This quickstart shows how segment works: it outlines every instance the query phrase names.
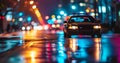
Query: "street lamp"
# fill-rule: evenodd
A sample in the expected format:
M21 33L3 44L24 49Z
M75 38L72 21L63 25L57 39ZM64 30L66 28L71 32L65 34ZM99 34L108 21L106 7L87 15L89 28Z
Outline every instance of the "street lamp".
M32 8L35 9L36 7L36 5L33 5Z
M34 2L35 1L32 1L28 2L32 5Z

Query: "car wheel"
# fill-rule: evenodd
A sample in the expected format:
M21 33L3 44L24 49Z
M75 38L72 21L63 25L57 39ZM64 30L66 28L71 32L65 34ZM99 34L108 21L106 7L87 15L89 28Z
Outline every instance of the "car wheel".
M67 38L71 38L71 35L67 33L64 33L64 37Z

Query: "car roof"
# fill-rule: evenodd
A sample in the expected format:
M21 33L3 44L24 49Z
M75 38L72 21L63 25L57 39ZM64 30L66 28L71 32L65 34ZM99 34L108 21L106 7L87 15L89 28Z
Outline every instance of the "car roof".
M93 16L85 15L77 15L73 16L69 16L72 17L91 17Z

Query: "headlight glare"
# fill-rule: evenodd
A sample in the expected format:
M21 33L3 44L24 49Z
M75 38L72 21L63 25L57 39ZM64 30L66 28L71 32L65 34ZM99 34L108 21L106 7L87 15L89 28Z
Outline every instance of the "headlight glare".
M69 29L78 29L78 26L69 26Z
M95 29L100 29L102 27L99 25L97 25L92 27Z

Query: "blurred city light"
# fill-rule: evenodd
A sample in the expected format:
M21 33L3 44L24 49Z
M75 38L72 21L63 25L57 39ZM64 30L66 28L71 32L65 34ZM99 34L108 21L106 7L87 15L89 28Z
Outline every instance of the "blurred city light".
M45 19L48 20L49 18L49 16L45 16Z
M55 18L55 15L52 15L51 18Z
M59 15L58 14L57 19L60 19L62 17Z
M45 24L40 12L39 11L37 8L35 9L34 10L36 15L40 23L43 25Z
M12 19L12 15L6 15L6 19L7 21L11 21Z
M75 2L73 1L75 0L70 0L71 3Z
M60 11L60 14L63 15L64 13L64 11Z
M44 28L44 30L48 30L49 29L48 25L45 25Z
M84 11L80 11L80 13L86 13Z
M64 15L65 16L67 16L66 12Z
M57 18L52 18L53 21L57 20L55 19Z
M94 12L96 10L92 9L91 8L91 12Z
M5 17L4 16L0 16L0 20L4 20Z
M50 18L47 22L49 23L47 24L53 24L55 22L51 19Z
M91 16L95 17L95 13L91 13Z
M33 5L32 8L35 9L36 9L36 5Z
M30 1L31 6L34 2L35 1Z
M100 6L98 7L99 13L106 13L106 7L104 6Z
M20 0L16 0L19 2L20 2Z
M75 7L77 6L73 5L70 7L74 10L77 8Z
M88 13L90 13L90 8L87 8L86 11Z
M62 4L59 4L58 6L59 8L62 7Z
M57 20L58 23L62 23L64 21L60 20Z
M32 19L31 15L30 17L29 15L27 18L27 22L28 20L30 22Z
M23 16L23 12L19 12L19 16Z
M102 12L105 13L106 13L106 7L104 6L102 6Z
M22 30L25 30L25 27L22 27Z
M19 21L23 21L23 18L21 17L20 16Z
M13 15L12 17L12 13L13 12L9 11L6 16L5 16L7 21L12 21Z
M79 3L80 6L86 6L86 4L84 3Z

